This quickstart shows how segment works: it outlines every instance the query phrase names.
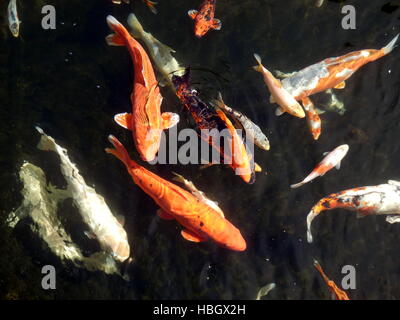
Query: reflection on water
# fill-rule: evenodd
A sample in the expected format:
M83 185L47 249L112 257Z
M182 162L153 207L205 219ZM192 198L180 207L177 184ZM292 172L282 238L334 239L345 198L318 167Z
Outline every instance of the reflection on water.
M0 130L0 166L1 221L22 202L18 171L25 160L42 168L53 185L64 189L66 184L57 168L55 156L36 152L38 137L33 126L38 125L65 147L89 185L105 198L112 211L125 215L125 227L136 261L126 269L131 281L62 264L39 239L30 232L28 220L12 231L1 225L0 297L9 299L94 298L135 299L233 299L254 299L259 289L267 283L277 283L266 299L330 299L329 292L313 267L313 259L318 260L332 279L340 285L342 265L354 265L357 272L357 289L347 292L352 299L398 299L400 290L397 235L400 225L390 225L378 217L357 218L349 211L334 210L316 220L312 228L318 236L312 245L307 244L305 218L311 207L321 198L330 193L358 186L379 184L400 177L398 162L400 151L396 138L399 134L399 52L397 47L391 54L363 67L348 80L345 89L334 91L347 110L343 116L329 110L322 115L322 134L317 142L313 141L304 120L286 116L276 117L261 77L251 67L254 63L253 53L260 54L267 69L292 72L326 58L365 48L377 49L387 44L399 31L400 10L396 1L326 1L317 9L314 0L271 0L247 1L218 0L216 16L222 21L222 28L198 39L193 35L193 23L186 11L200 6L197 0L158 1L158 15L153 15L140 0L128 5L113 5L108 1L53 1L57 11L57 30L45 30L40 27L42 1L18 2L19 16L22 21L19 38L12 37L7 26L7 2L0 4L3 20L0 38L3 44L0 54L2 86L0 92L2 126ZM110 13L124 23L131 11L158 40L176 50L174 55L181 65L193 67L194 85L204 101L210 101L220 90L227 105L245 114L265 132L271 143L270 151L256 150L255 160L268 174L259 173L255 184L247 185L226 168L217 165L200 171L198 166L162 165L152 166L151 171L171 181L174 171L194 182L197 188L216 201L230 221L239 227L249 246L245 252L229 252L210 243L195 244L182 240L177 222L160 220L155 214L157 207L133 182L122 166L104 152L108 134L118 135L137 160L130 133L113 123L114 114L129 111L133 76L131 59L125 50L108 47L103 39L109 32L104 18ZM339 170L335 170L297 190L291 190L289 186L301 178L322 159L322 154L346 142L351 147ZM179 129L192 125L189 114L185 113L171 90L163 88L163 111L180 112ZM58 271L57 286L64 289L46 293L40 288L41 266L52 263ZM341 7L345 4L355 5L357 12L357 30L341 29ZM64 209L71 216L60 215L70 229L79 228L74 210ZM321 92L312 98L316 108L329 102L329 96ZM87 245L87 256L93 251L92 245Z

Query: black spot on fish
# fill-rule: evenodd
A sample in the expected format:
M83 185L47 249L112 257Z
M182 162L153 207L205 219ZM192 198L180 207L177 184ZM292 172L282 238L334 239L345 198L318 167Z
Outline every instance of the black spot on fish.
M330 202L328 201L324 201L322 204L322 206L328 209L331 208Z
M203 227L204 225L204 223L202 222L200 222L200 227Z

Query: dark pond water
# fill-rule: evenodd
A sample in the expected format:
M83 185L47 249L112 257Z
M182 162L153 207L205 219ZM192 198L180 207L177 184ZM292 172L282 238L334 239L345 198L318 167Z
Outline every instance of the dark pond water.
M89 0L49 1L17 1L21 21L21 37L13 38L8 30L6 13L7 1L1 3L0 98L0 218L3 222L10 211L18 207L22 199L18 171L24 159L41 166L55 185L63 186L64 182L51 155L36 150L39 137L33 126L39 125L66 148L88 183L104 196L113 211L125 216L127 231L135 262L127 269L132 281L127 282L116 276L107 276L99 272L90 272L64 265L25 226L12 230L2 225L0 235L0 299L254 299L260 286L273 282L278 286L269 294L268 299L330 299L329 291L314 268L313 259L318 259L328 275L340 286L343 265L355 265L357 289L347 291L351 299L400 299L400 225L390 225L381 217L356 218L354 213L342 210L331 211L316 219L313 225L314 243L310 246L306 240L306 216L313 204L327 194L358 186L379 184L391 179L400 179L400 125L400 50L395 50L389 55L360 69L336 95L344 102L347 110L343 116L333 112L322 114L323 132L317 143L313 140L304 121L287 116L276 117L261 76L250 68L255 64L253 52L259 53L268 69L291 72L332 56L338 56L354 50L370 48L378 49L387 44L400 30L400 1L326 1L321 8L316 8L313 0L218 0L216 17L222 20L222 30L209 32L202 40L193 36L193 21L188 18L187 11L199 7L200 0L158 0L158 15L153 15L140 0L127 5L112 5L106 0ZM259 173L255 184L247 185L228 168L219 165L199 171L199 166L161 165L145 166L166 179L172 179L172 170L191 180L211 198L217 201L231 221L241 230L249 248L244 252L230 252L211 243L195 244L182 240L178 223L157 219L155 202L134 185L122 164L104 152L108 134L114 134L130 148L133 158L138 159L130 133L114 124L113 115L131 110L129 97L132 87L132 62L125 48L107 47L104 38L109 32L104 18L110 13L125 24L129 12L135 12L147 31L176 50L175 56L181 65L192 65L197 89L205 100L221 90L227 104L245 113L267 133L271 143L271 151L256 150L255 159L269 174ZM299 181L322 159L322 153L344 143L351 145L340 171L333 170L323 177L297 190L291 190L288 185ZM179 112L181 116L180 128L191 126L190 115L184 112L177 99L168 89L163 89L163 110ZM57 269L57 290L45 291L41 288L41 267L52 263ZM41 9L44 4L53 4L57 11L57 30L43 30ZM341 7L347 4L354 5L357 13L357 29L343 31ZM315 96L315 104L323 103L327 96L323 93ZM195 68L209 69L215 73L202 71Z

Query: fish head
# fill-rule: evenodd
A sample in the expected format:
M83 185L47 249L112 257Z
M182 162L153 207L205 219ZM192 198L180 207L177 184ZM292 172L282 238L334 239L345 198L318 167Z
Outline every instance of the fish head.
M234 232L231 232L229 237L224 241L222 245L226 248L231 250L238 251L243 251L247 248L246 242L242 236L239 230L234 227Z
M337 148L341 151L339 152L344 155L347 154L347 153L349 149L349 145L345 144L342 145Z
M149 129L151 130L147 130L145 137L141 139L137 139L137 148L142 159L143 160L148 162L153 161L159 149L161 140L162 129Z
M13 22L9 27L11 32L14 37L18 37L19 35L19 22Z
M130 247L127 241L120 241L118 245L113 252L113 257L118 261L122 262L129 258L130 254Z

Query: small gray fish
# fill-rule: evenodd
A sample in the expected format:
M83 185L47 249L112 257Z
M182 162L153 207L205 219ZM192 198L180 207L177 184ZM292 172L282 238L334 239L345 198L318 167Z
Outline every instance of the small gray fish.
M212 103L225 111L233 117L235 121L239 122L246 132L247 135L253 139L255 144L259 147L264 150L270 150L270 144L268 139L261 130L259 126L258 126L242 113L231 108L224 103L221 93L219 91L217 100Z
M11 32L14 37L18 37L19 35L19 26L21 22L18 17L17 9L16 0L10 0L8 7L8 15L9 27Z

